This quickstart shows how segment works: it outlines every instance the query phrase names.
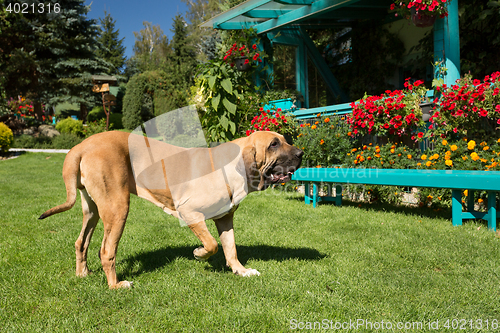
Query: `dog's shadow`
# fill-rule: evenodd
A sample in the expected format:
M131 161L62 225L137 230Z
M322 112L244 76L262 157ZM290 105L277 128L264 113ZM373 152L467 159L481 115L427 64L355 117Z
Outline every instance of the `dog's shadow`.
M190 246L168 247L152 251L145 252L123 259L121 265L125 264L125 267L121 275L125 276L129 278L140 275L144 273L154 271L167 265L178 258L185 258L194 260L193 251L197 246ZM308 260L319 260L327 256L314 249L310 248L291 248L263 245L248 246L240 245L237 248L239 261L245 266L248 261L253 259L267 261L271 260L280 261L284 261L293 259ZM226 266L225 258L221 247L218 253L211 257L208 261L209 265L206 269L212 271L231 271Z

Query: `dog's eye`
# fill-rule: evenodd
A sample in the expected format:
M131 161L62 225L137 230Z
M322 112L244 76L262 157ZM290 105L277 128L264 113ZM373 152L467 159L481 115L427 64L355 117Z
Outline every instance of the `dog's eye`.
M270 145L271 148L277 148L279 145L279 141L275 140L277 141L273 141Z

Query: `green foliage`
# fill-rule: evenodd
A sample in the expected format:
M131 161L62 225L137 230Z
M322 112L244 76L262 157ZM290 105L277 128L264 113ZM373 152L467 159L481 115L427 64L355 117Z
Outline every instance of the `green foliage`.
M7 126L4 123L0 122L0 151L7 152L12 144L13 140L13 133L11 129Z
M35 137L28 135L22 135L14 137L13 148L40 149L70 149L83 141L83 138L71 133L61 133L63 134L50 138L45 136L41 136Z
M297 140L296 138L293 144L304 151L303 164L312 167L320 166L325 167L332 167L346 162L353 143L348 135L349 127L345 122L343 117L333 116L324 116L315 118L311 123L304 123L300 125Z
M85 138L89 137L92 135L106 131L106 120L107 119L103 118L93 122L89 122L85 128L84 127L83 131ZM113 124L110 119L110 124L109 128L110 130L114 128L114 124Z
M106 118L106 115L104 111L103 106L96 106L88 113L87 117L87 121L89 122L93 122L96 121L100 119Z
M123 102L123 124L126 129L134 129L139 126L145 121L143 113L143 107L144 95L146 88L146 82L144 74L135 74L129 81L127 85L127 90Z
M61 135L53 137L51 141L51 145L50 148L57 149L70 149L72 148L83 141L83 138L79 137L79 136L72 133L62 133Z
M61 133L71 133L79 136L83 136L83 125L82 121L73 119L69 117L59 122L56 125L56 130L57 130Z
M111 128L111 124L113 125L112 128L115 129L124 129L122 120L123 116L123 115L119 113L111 113L109 117L110 125L110 130Z

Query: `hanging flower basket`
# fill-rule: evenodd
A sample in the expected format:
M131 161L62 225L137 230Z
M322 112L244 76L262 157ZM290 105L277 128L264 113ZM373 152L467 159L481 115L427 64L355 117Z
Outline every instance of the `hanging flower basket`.
M235 60L235 67L237 70L245 72L251 69L251 64L247 57L240 57L236 59Z
M429 14L428 12L418 11L413 7L411 9L411 19L413 24L417 27L421 27L421 28L433 26L438 16Z

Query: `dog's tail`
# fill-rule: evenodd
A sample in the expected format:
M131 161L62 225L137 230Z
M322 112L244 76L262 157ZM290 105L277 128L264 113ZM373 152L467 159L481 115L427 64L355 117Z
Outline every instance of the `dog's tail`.
M68 153L68 154L64 162L63 169L63 177L65 184L66 188L67 196L66 202L62 204L52 208L43 213L39 218L40 220L55 214L66 211L72 208L76 201L79 172L80 170L81 154L73 150Z

